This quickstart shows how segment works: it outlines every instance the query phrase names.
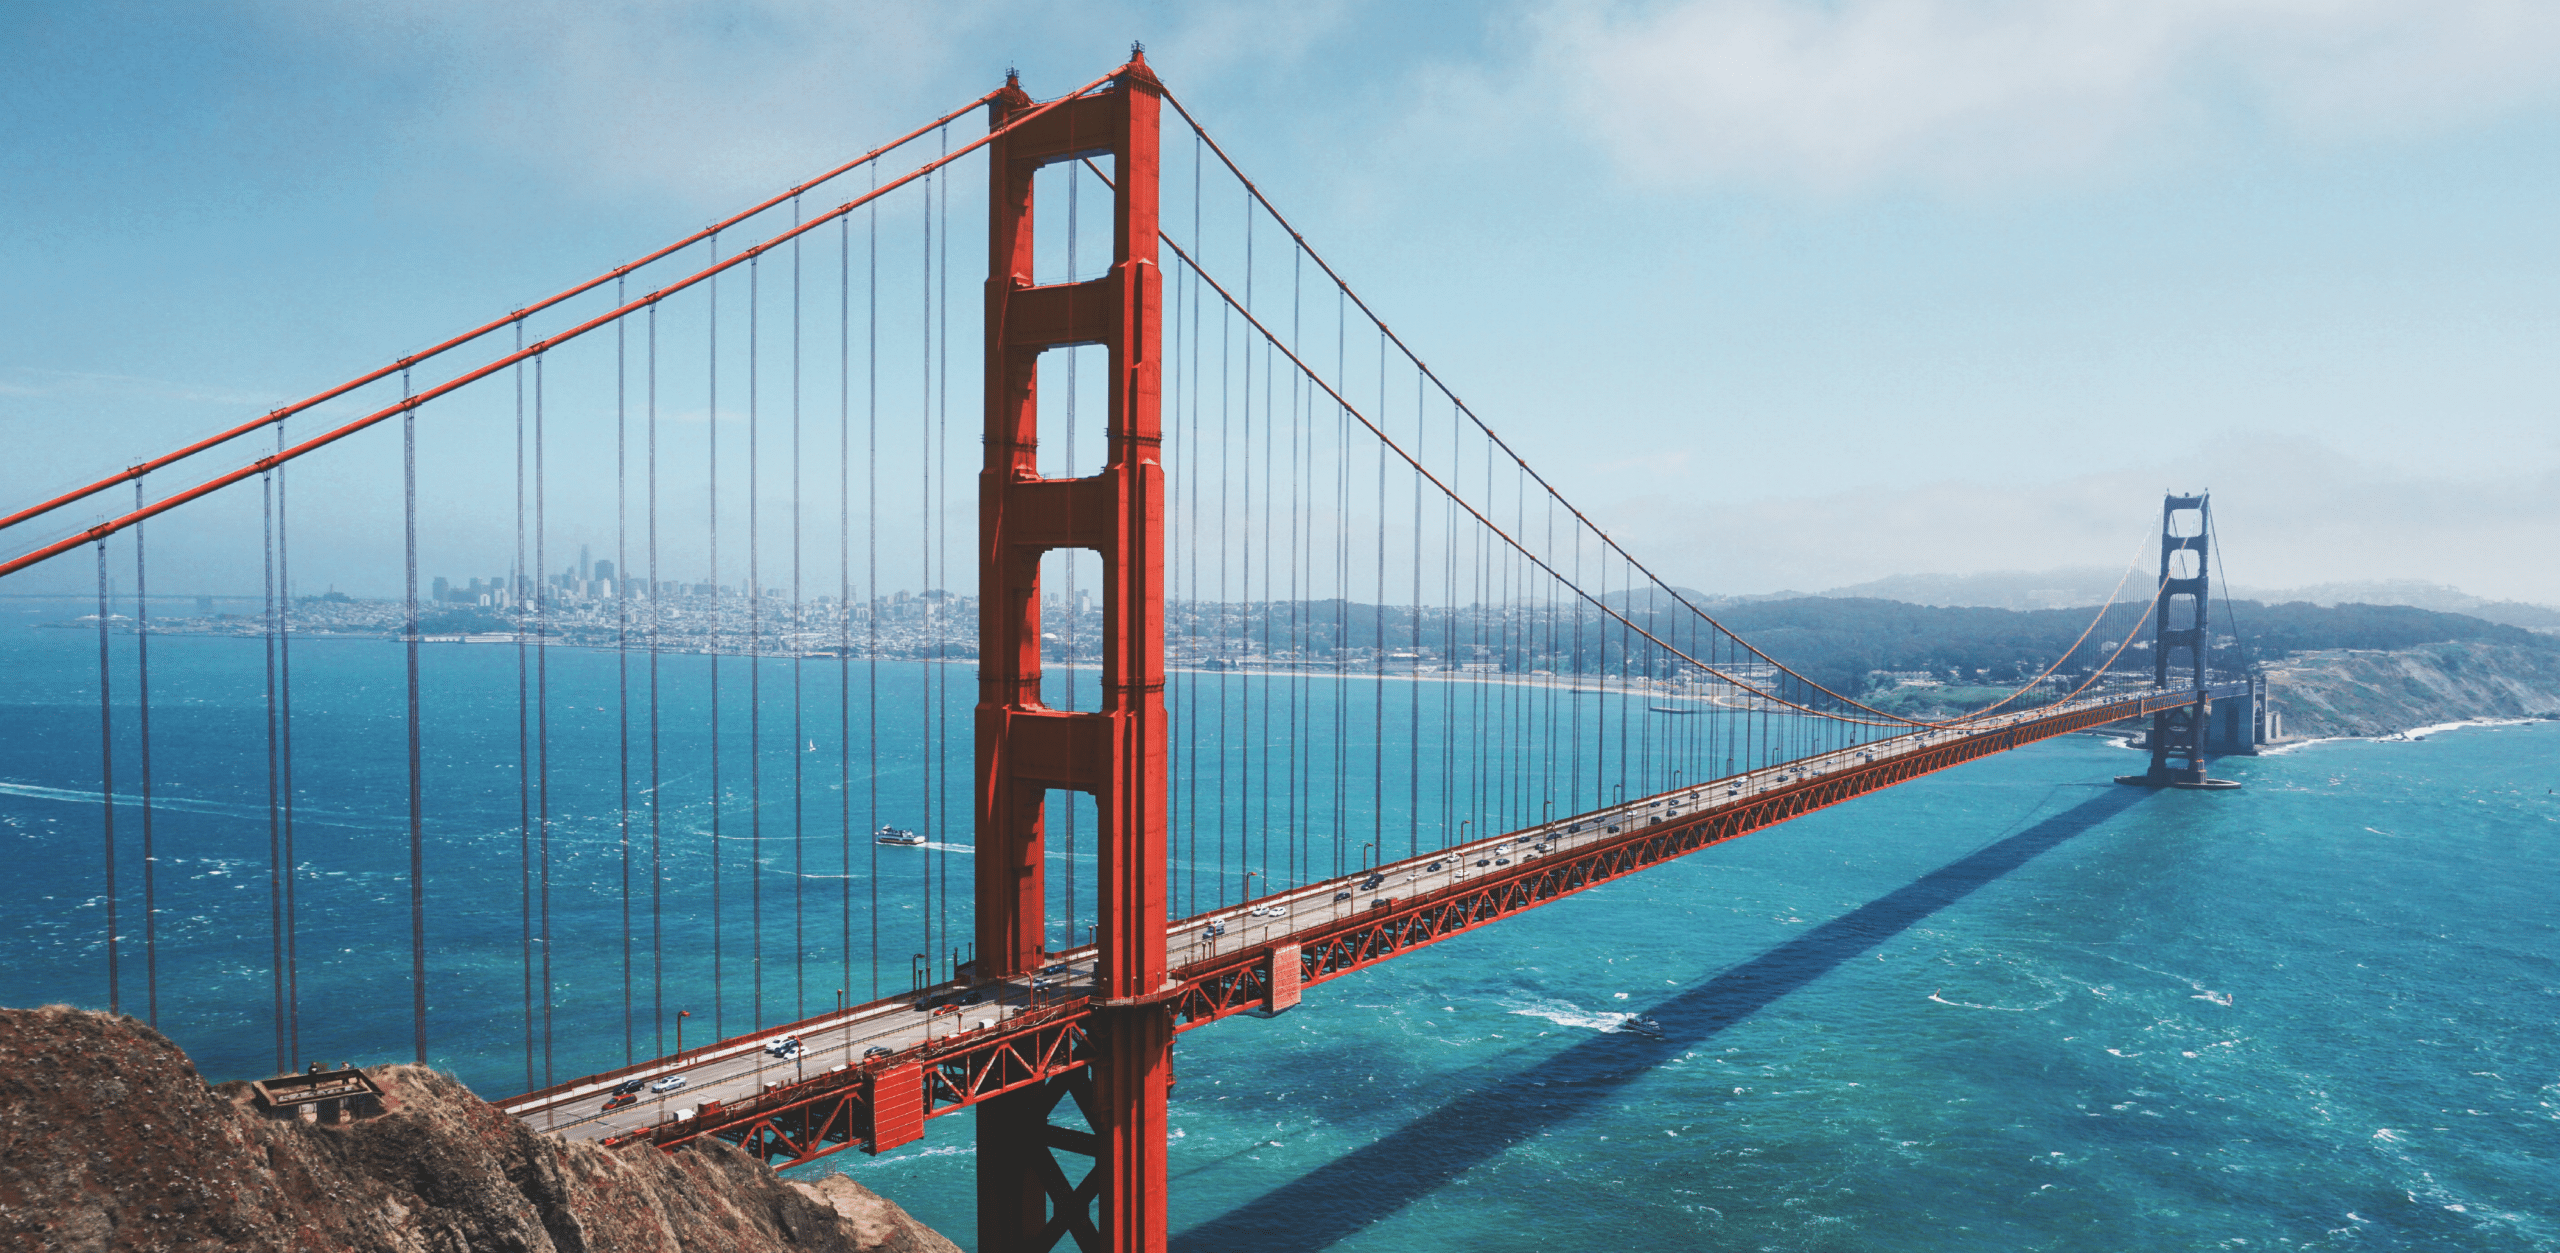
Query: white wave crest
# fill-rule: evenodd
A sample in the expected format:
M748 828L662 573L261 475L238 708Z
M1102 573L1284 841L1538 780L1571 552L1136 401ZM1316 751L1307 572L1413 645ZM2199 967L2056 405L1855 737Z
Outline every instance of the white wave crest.
M1507 1006L1509 1013L1543 1019L1561 1026L1613 1034L1638 1015L1609 1011L1587 1011L1568 1002L1543 999Z

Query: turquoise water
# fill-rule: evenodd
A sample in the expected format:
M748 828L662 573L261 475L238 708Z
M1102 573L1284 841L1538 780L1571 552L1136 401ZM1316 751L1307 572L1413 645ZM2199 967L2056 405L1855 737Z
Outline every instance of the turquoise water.
M2103 784L2128 755L2090 738L2049 742L1808 817L1313 990L1304 1006L1276 1020L1223 1022L1180 1038L1170 1207L1176 1248L1412 1250L2548 1249L2560 1246L2560 942L2551 905L2560 883L2560 724L2460 730L2412 743L2335 743L2220 767L2249 786L2232 794L2150 794ZM924 1146L843 1167L965 1241L970 1226L967 1124L940 1119ZM1666 1040L1604 1029L1628 1011L1655 1016Z
M2560 724L2458 730L2410 743L2333 743L2221 766L2243 792L2155 795L2103 784L2131 758L2094 739L2052 741L1819 813L1327 985L1281 1019L1227 1021L1180 1038L1170 1205L1177 1247L1281 1249L2560 1249L2560 933ZM260 651L247 641L170 637L153 642L162 1023L214 1078L272 1066ZM407 1047L406 811L397 673L379 642L297 642L304 1058L397 1059ZM524 1080L512 648L461 646L431 658L427 690L452 716L429 752L433 1058L494 1095ZM25 627L62 607L12 609L0 626L0 828L16 872L0 882L9 940L0 1003L103 1002L93 635ZM553 665L555 1068L565 1076L621 1057L620 830L611 777L613 657L559 651ZM763 996L732 975L719 1001L729 1030L828 1005L847 978L868 991L870 849L828 842L788 867L788 845L739 849L726 864L723 944L750 953L746 884L759 882L768 935ZM963 1242L971 1240L970 1121L962 1114L896 1155L828 1158ZM690 841L664 905L669 935L707 934L707 791L697 717L672 730L668 826ZM882 738L884 819L913 823L925 800L922 687L902 687L912 720ZM134 831L122 825L125 1008L141 1008ZM912 899L928 871L965 898L965 854L883 865L883 899ZM668 1004L708 1007L708 956L697 942L670 956ZM926 935L913 911L883 924L890 991ZM700 658L662 673L674 708L700 698ZM806 962L774 963L795 900ZM810 765L809 796L837 797L834 756ZM807 800L801 822L834 835L843 808ZM954 736L966 750L967 671L956 671ZM787 797L764 805L761 838L789 829ZM1654 1016L1665 1039L1612 1029L1631 1012ZM791 770L788 747L767 749L766 789ZM723 847L746 819L726 781ZM965 828L964 769L942 813Z

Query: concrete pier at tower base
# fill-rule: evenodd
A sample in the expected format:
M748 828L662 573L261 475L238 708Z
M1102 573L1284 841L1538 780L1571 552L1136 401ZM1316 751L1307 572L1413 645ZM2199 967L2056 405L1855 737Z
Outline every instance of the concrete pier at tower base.
M2158 787L2192 790L2216 790L2237 789L2243 786L2239 781L2207 778L2180 778L2173 771L2169 776L2156 778L2149 773L2115 776L2115 783L2127 785Z

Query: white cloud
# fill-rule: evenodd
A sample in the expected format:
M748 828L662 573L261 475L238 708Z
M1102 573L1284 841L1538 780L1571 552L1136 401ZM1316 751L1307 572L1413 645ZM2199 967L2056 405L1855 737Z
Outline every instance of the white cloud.
M2219 136L2262 124L2325 141L2421 132L2560 97L2560 6L2532 0L1995 0L1691 0L1649 5L1553 0L1528 15L1533 85L1542 102L1560 101L1632 177L1666 186L1737 178L1826 191L1896 183L1965 188L2094 171L2223 142Z
M1000 51L963 66L972 29L987 24L993 11L975 6L912 6L784 0L729 6L662 0L610 4L413 6L404 4L336 5L280 0L280 23L337 56L353 58L419 85L414 135L455 148L483 170L606 199L641 192L720 206L827 167L997 84L1004 67Z
M1157 63L1179 66L1183 82L1204 84L1242 67L1268 72L1297 61L1348 20L1346 0L1288 4L1249 0L1171 8L1124 0L1068 8L1022 0L924 6L867 0L596 0L548 5L360 3L269 0L279 25L334 55L352 57L421 84L415 131L483 164L495 157L505 178L546 183L600 200L637 193L669 195L710 212L827 168L999 85L1008 64L1020 67L1026 89L1042 99L1071 90L1119 65L1133 40L1148 42ZM983 133L981 117L952 123L954 145Z

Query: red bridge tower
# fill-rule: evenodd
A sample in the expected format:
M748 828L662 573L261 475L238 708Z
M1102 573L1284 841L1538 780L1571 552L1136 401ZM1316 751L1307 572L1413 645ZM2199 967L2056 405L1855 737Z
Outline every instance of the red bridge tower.
M1029 974L1045 959L1042 801L1052 788L1092 794L1099 817L1097 988L1089 1070L992 1099L978 1107L980 1243L990 1253L1048 1250L1069 1234L1083 1250L1162 1251L1165 1239L1166 1108L1172 1030L1165 944L1167 775L1164 689L1164 473L1161 461L1158 232L1159 83L1136 52L1109 89L1068 103L990 143L989 279L985 297L985 462L980 481L980 697L975 716L977 960L981 977ZM1094 549L1103 567L1101 711L1054 711L1041 704L1041 555L1060 548ZM1047 163L1108 157L1113 185L1113 266L1103 278L1043 286L1033 284L1034 172ZM1037 360L1045 349L1100 343L1109 350L1108 462L1091 478L1043 479L1037 471ZM989 110L995 128L1034 104L1012 80ZM1048 1114L1071 1094L1094 1131L1050 1126ZM1082 1183L1070 1184L1052 1149L1091 1155L1094 1164Z

